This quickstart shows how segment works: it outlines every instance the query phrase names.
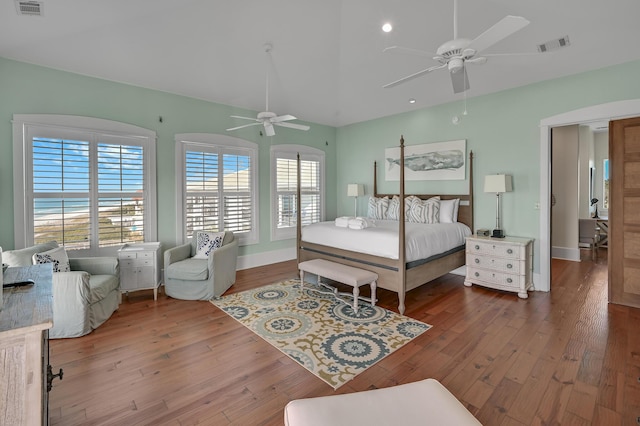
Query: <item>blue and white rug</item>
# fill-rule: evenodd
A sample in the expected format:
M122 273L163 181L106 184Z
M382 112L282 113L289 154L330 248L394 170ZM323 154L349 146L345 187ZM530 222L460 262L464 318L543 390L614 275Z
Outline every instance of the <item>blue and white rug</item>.
M359 302L357 315L350 304L338 301L330 294L324 294L310 290L318 285L305 283L304 293L300 291L299 280L293 279L286 281L226 296L211 302L278 349L298 362L315 375L336 389L382 359L429 329L430 325L364 302Z

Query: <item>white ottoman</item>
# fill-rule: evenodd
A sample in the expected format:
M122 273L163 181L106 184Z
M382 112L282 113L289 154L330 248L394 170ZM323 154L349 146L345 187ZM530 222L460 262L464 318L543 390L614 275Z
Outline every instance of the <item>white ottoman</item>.
M386 388L348 394L295 400L288 403L284 411L285 426L361 426L390 425L415 426L420 425L449 426L482 425L443 385L434 379L426 379L421 381Z

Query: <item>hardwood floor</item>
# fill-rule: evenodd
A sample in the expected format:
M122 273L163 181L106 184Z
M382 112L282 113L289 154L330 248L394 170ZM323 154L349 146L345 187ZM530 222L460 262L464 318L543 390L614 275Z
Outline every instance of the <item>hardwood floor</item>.
M396 385L431 377L438 379L485 425L637 425L640 414L640 310L607 304L606 250L601 252L596 262L591 262L587 253L584 262L552 261L552 292L532 292L526 301L516 295L477 287L465 288L461 276L447 275L407 294L407 316L432 324L433 328L336 391L208 302L174 300L162 294L154 303L151 292L139 292L124 298L119 311L101 327L83 338L51 340L51 363L54 369L64 368L64 380L55 382L50 397L50 417L52 425L123 425L146 424L189 425L282 425L284 405L292 399L353 392ZM294 261L239 272L232 293L298 276ZM397 295L379 289L379 305L397 311Z

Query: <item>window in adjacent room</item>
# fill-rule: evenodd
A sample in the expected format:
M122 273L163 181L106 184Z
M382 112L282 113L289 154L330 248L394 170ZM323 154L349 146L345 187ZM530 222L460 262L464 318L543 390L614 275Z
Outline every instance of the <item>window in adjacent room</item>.
M15 184L16 246L27 246L54 240L69 250L76 250L88 255L111 254L124 244L156 240L155 157L155 132L123 123L86 117L47 115L14 115L14 161L18 178Z
M177 203L178 207L177 218L178 241L184 241L198 231L233 231L240 244L244 245L258 242L258 200L256 187L257 183L257 144L232 137L214 134L178 134L176 138L176 149Z
M271 205L272 215L271 234L272 240L295 238L297 218L296 210L297 180L297 154L300 153L301 163L301 214L302 226L323 220L324 216L324 151L310 147L299 145L278 145L271 148L271 188Z

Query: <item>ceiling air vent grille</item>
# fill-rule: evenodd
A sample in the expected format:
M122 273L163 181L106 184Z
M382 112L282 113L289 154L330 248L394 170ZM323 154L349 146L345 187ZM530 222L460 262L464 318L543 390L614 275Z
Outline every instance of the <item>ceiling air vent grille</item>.
M18 15L35 16L43 16L43 3L44 2L15 0L16 8Z
M568 35L561 38L552 40L545 43L537 46L538 51L542 53L562 48L570 46L569 36Z

